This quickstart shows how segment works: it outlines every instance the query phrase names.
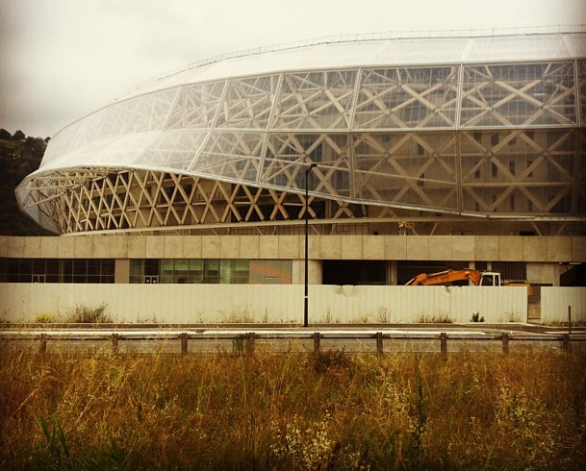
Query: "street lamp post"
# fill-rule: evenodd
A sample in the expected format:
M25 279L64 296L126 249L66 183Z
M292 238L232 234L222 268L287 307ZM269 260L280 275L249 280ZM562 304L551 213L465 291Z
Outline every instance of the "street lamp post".
M309 198L308 189L308 177L311 170L317 166L317 164L313 163L306 168L305 173L305 211L304 215L305 219L305 240L304 281L305 285L304 296L304 327L308 327L308 207L308 196Z

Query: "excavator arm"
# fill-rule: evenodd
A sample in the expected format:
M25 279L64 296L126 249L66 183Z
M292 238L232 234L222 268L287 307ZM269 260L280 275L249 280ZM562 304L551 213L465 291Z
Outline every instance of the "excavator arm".
M406 285L437 285L448 284L455 281L471 281L474 285L479 285L482 277L481 273L475 270L470 269L458 270L450 270L429 274L422 273L411 279Z

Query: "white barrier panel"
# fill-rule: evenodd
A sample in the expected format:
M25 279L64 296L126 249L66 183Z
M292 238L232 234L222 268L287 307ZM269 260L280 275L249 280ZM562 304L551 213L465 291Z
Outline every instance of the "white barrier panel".
M13 322L32 321L42 315L63 321L72 316L77 306L92 309L105 305L105 312L114 322L127 323L147 322L164 323L303 323L303 285L176 285L168 284L151 285L127 284L0 284L0 319ZM468 287L354 286L310 285L309 290L309 323L352 323L361 322L402 323L425 322L471 322L474 314L488 322L527 322L527 300L525 288Z
M580 287L541 287L541 320L543 323L556 322L568 322L569 318L569 312L571 312L572 322L586 322L586 288Z

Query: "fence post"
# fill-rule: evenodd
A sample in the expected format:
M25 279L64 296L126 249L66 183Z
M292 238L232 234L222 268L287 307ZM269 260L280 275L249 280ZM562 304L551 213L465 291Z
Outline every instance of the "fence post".
M313 334L314 344L314 353L316 354L320 352L320 342L321 334L318 332L317 332Z
M444 356L448 355L447 354L447 335L445 332L441 332L439 338L440 338L440 342L441 354Z
M43 333L43 334L40 335L40 343L39 352L42 356L43 355L46 353L47 343L47 335Z
M570 351L570 338L569 334L563 334L562 337L562 349L567 352Z
M382 357L383 353L383 336L382 332L377 332L376 335L376 337L377 353L379 357Z
M182 355L186 355L188 352L188 336L186 332L184 332L180 334L181 344L181 353Z
M504 355L509 353L509 334L507 333L503 333L502 336L502 345Z
M118 346L119 334L113 333L111 337L112 345L112 349L113 353L117 353L118 351Z

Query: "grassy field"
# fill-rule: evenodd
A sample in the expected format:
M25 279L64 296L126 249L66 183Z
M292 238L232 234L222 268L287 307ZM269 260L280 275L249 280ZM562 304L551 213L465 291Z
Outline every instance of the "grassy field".
M269 352L203 355L113 355L109 350L95 355L69 354L33 355L0 349L0 469L47 470L233 470L544 470L582 470L586 460L586 361L583 356L569 353L453 353L444 358L436 354L356 355L341 352L273 354Z

